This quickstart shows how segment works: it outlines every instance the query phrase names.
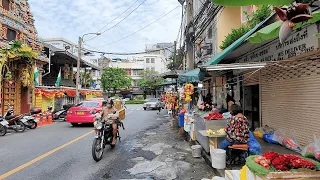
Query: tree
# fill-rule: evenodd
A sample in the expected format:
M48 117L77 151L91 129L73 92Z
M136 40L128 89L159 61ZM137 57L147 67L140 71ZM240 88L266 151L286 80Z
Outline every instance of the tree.
M107 68L103 70L101 77L101 84L103 91L105 91L110 89L114 90L115 93L117 89L118 90L122 88L127 88L131 87L131 78L127 76L126 71L122 69L118 68Z
M150 90L155 92L155 91L160 85L165 80L162 78L157 76L158 73L156 71L150 70L144 70L139 73L139 75L141 78L138 82L139 87L144 90L144 93L146 93L146 91Z

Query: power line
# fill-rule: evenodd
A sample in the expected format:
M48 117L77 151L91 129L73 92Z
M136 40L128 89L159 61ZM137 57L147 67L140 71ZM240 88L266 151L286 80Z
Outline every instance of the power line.
M131 15L134 11L138 9L142 4L146 2L146 0L145 0L142 2L134 9L126 16L121 20L117 23L111 27L100 33L102 34L112 29L118 25ZM133 4L121 14L117 17L114 19L109 23L99 30L98 31L98 32L102 30L104 28L110 24L115 20L122 15L128 10L135 4L136 4L136 2L140 1L138 0ZM85 41L88 41L93 39L99 36L95 36L87 40Z
M86 49L85 50L90 52L93 53L99 53L105 55L103 54L116 55L131 55L144 54L148 53L155 52L167 49L168 48L174 47L172 46L168 46L170 47L166 47L158 49L148 51L138 52L125 52L121 53L109 52L97 51Z
M108 44L100 46L98 47L103 47L108 46L112 44L116 43L129 37L141 31L155 23L161 19L168 15L172 12L179 7L181 6L178 6L176 7L170 11L154 21L146 26L142 28L137 31L135 31L135 32L124 37L118 40L112 42Z

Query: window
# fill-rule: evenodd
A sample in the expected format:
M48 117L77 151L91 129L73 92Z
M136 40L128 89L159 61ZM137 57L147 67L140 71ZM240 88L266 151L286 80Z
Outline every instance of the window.
M155 67L151 67L151 71L155 71Z
M51 45L55 46L59 46L61 44L59 43L51 43Z
M213 32L212 31L212 27L210 27L208 31L208 39L212 39Z
M8 28L7 33L7 40L10 41L16 40L16 31Z
M5 10L9 11L10 9L9 10L10 5L10 1L8 0L2 0L2 6Z
M146 63L150 63L150 58L146 58Z
M155 63L155 58L151 58L151 63Z

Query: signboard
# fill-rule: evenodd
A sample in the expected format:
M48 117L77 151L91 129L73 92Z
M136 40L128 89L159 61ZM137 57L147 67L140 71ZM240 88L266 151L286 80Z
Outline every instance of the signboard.
M318 34L317 24L313 24L303 28L299 31L293 33L288 37L284 43L280 44L279 39L274 40L263 45L259 48L240 57L239 60L240 63L247 62L255 62L274 61L287 59L307 52L317 50L318 48L318 39L313 35Z

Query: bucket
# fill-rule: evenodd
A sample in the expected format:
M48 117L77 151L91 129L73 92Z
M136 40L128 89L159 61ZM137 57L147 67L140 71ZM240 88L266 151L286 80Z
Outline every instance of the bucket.
M181 113L178 114L179 118L179 127L183 127L184 125L184 114L179 114Z
M212 167L216 169L225 169L226 167L226 151L222 149L216 149L210 148L210 154L212 163Z
M202 148L201 145L193 145L192 147L191 145L192 155L192 156L196 158L201 157L201 152Z

